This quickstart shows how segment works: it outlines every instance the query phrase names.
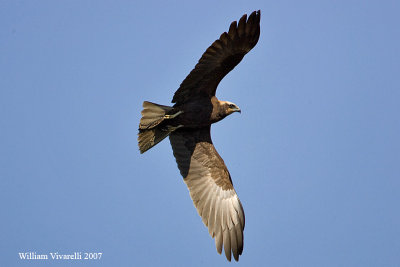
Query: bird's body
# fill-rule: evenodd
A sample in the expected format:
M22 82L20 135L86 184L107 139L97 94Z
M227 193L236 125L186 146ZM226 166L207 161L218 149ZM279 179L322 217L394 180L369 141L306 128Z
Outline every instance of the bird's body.
M215 123L235 112L240 112L239 107L231 102L218 100L215 95L218 84L226 74L230 72L257 43L260 32L260 11L254 11L247 20L247 15L242 16L238 24L234 21L231 25L228 32L223 33L204 53L195 67L182 83L174 95L173 100L174 106L165 106L145 101L143 105L142 117L140 121L138 141L141 154L169 136L174 155L180 171L188 188L194 204L208 229L210 234L215 240L217 251L221 254L223 246L227 258L230 262L232 253L237 262L243 250L243 232L245 224L244 212L240 201L234 189L228 169L212 143L210 132L211 124Z
M200 128L208 126L223 119L234 111L229 109L229 104L234 104L229 102L224 101L220 101L214 96L210 98L199 98L188 102L181 105L174 105L172 111L166 114L168 115L172 115L178 112L183 112L179 115L169 121L163 121L171 125L176 125L174 126L182 125L186 128Z

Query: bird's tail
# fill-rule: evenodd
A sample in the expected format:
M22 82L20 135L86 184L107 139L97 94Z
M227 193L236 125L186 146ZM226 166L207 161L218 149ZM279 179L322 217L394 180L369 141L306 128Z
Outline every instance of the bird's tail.
M161 127L160 124L163 120L168 118L167 113L173 110L173 107L165 106L145 101L143 104L142 117L139 125L138 142L140 153L144 153L145 152L157 144L165 138L171 133L179 127L175 127L167 126Z
M167 106L165 106L146 101L144 101L143 104L143 109L141 112L142 117L141 118L139 126L139 129L144 130L151 129L155 127L161 123L164 119L166 114L174 108Z

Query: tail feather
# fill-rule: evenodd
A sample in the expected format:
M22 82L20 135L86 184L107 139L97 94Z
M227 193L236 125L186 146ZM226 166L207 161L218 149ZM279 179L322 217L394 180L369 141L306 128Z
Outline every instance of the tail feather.
M163 121L166 114L173 109L172 107L160 105L146 101L144 101L143 104L143 109L141 113L142 115L139 126L139 129L151 129L155 127Z
M146 130L139 130L138 138L138 142L140 153L144 153L145 152L157 144L169 135L173 130L173 129L169 130L159 129L159 127L157 127L152 129Z
M143 104L142 117L139 125L138 142L140 153L144 153L145 152L157 144L165 138L172 132L180 127L163 126L159 125L165 118L164 116L174 108L157 104L145 101Z

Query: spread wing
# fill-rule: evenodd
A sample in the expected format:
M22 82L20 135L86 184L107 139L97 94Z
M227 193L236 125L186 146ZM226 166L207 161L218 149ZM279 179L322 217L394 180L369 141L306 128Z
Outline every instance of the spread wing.
M247 18L246 14L242 16L238 23L235 21L231 23L228 33L224 32L204 53L195 67L180 85L179 89L175 92L172 103L182 103L192 96L200 95L208 97L214 96L218 85L223 78L241 61L245 54L249 52L254 47L258 41L260 33L260 11L255 11Z
M218 253L222 253L222 246L224 246L226 258L231 261L231 252L237 262L243 250L243 232L245 224L245 215L240 201L233 187L230 175L224 162L213 146L210 135L210 126L199 129L180 129L174 132L170 136L170 140L179 169L190 192L190 195L199 214L202 218L203 222L208 228L210 235L215 238L215 242Z

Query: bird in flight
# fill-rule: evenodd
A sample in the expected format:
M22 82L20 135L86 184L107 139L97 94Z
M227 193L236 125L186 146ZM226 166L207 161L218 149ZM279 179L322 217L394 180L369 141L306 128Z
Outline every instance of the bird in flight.
M216 150L212 142L210 132L211 124L218 122L234 112L241 112L240 108L235 104L228 101L219 101L215 95L218 84L243 58L257 43L260 34L260 10L251 13L248 18L246 14L241 17L238 23L234 21L230 24L229 31L222 34L204 53L194 68L181 84L172 99L173 106L166 106L144 101L139 127L138 140L139 149L142 154L168 136L179 169L189 190L193 202L204 224L208 227L209 233L215 239L216 249L221 254L223 246L227 260L231 262L231 254L237 262L243 250L243 232L245 225L245 217L242 205L233 186L230 174L223 160Z

